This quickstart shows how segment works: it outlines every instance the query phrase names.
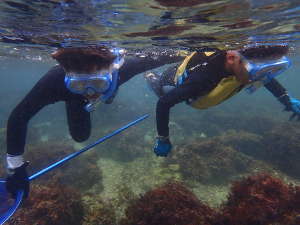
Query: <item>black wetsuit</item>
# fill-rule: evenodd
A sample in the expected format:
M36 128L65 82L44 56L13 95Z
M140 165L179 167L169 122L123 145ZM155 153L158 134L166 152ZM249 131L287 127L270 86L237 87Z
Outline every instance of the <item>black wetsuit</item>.
M90 135L91 129L90 114L83 107L88 103L87 99L81 95L72 93L66 88L64 83L65 73L62 67L59 66L55 66L46 73L35 85L32 89L16 107L11 114L8 120L7 129L7 153L13 155L19 155L23 153L26 139L27 125L30 119L40 110L47 105L60 101L65 101L69 128L70 133L74 140L80 142L86 140ZM160 66L180 61L183 58L175 56L171 57L164 55L163 56L149 57L126 57L124 65L119 69L119 75L118 86L123 84L135 75Z
M218 50L216 54L207 58L201 53L197 53L189 62L186 68L188 76L181 85L178 86L159 98L156 109L156 115L157 131L159 136L169 136L169 114L170 108L176 104L203 96L207 94L217 86L220 81L224 78L233 75L225 70L225 60L226 52ZM177 66L171 67L164 72L160 79L160 86L176 86L174 82L175 74L177 70ZM276 98L282 95L287 91L274 79L265 86Z

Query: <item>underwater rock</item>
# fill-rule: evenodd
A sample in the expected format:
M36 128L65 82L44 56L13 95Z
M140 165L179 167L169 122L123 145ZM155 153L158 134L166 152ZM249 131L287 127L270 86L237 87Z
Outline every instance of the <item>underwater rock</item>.
M84 211L80 193L68 187L63 186L57 183L53 183L47 186L36 185L32 185L31 190L29 197L10 219L8 220L7 224L10 225L32 224L45 225L81 225L83 220L83 215Z
M209 140L213 140L217 143L220 143L225 146L233 148L234 150L247 155L254 159L262 160L277 168L288 175L296 178L300 178L300 138L299 140L300 133L300 129L298 125L287 122L281 122L279 123L269 123L268 127L272 127L272 129L265 129L267 130L260 129L260 131L256 133L245 130L235 130L229 129L213 139L206 139ZM176 153L177 150L172 152Z
M270 162L277 167L282 171L291 176L293 176L299 179L300 177L300 138L299 140L300 135L300 131L299 124L293 124L288 122L280 125L265 133L264 137L263 142L265 148L264 157L265 160Z
M238 130L229 130L224 133L216 138L220 141L225 145L233 147L236 150L243 153L251 156L255 158L263 158L264 154L264 148L265 146L263 142L263 136L253 133L252 133L242 130L236 131Z
M135 224L142 225L192 225L210 225L216 213L214 210L203 203L189 190L182 184L177 182L171 182L147 192L139 198L131 203L129 207L126 210L126 217L121 221L120 225L131 225Z
M194 142L186 145L182 145L175 148L170 156L166 158L165 164L180 164L180 172L183 174L184 178L207 184L222 184L227 182L239 174L249 172L251 167L250 165L253 161L251 158L237 151L230 146L223 143L221 138L215 137L217 138L211 138L201 139L201 141Z
M277 225L296 225L297 215L299 215L300 209L299 186L294 186L285 184L279 179L266 174L258 174L233 183L227 202L224 203L221 210L221 216L217 218L216 225L264 225L268 224Z

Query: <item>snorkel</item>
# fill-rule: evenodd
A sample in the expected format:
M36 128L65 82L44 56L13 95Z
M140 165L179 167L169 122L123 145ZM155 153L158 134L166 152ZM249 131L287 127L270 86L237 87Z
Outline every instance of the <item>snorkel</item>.
M89 103L84 106L84 109L88 112L90 112L95 111L96 107L100 104L100 102L99 98L95 98L95 100L93 100L89 99Z
M109 87L106 91L102 92L101 92L99 97L94 99L89 99L89 103L84 107L87 112L91 112L94 111L99 104L100 102L109 103L110 103L116 94L118 85L119 74L119 70L124 63L124 57L125 53L126 53L124 49L116 48L115 48L110 51L116 56L116 58L112 64L112 67L110 75L110 83Z

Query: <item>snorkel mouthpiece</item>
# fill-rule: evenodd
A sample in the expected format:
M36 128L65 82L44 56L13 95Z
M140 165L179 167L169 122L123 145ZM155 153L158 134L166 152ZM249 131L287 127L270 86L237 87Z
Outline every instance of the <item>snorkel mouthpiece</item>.
M84 109L88 112L90 112L95 111L95 110L99 104L100 103L100 99L98 98L94 100L89 102L89 103L84 106Z

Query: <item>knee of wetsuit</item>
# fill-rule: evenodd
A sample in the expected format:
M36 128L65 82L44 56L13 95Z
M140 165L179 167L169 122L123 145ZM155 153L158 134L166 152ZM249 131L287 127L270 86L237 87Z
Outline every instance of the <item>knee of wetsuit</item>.
M72 137L74 141L78 142L82 142L86 141L89 137L90 136L90 132L86 131L84 132L78 133L70 132Z
M79 136L75 137L72 137L74 141L78 142L80 142L78 143L83 142L85 141L89 138L84 136L77 137Z
M175 105L171 103L168 101L168 99L163 96L161 97L160 97L157 103L157 110L158 108L160 109L164 108L164 109L173 107Z

